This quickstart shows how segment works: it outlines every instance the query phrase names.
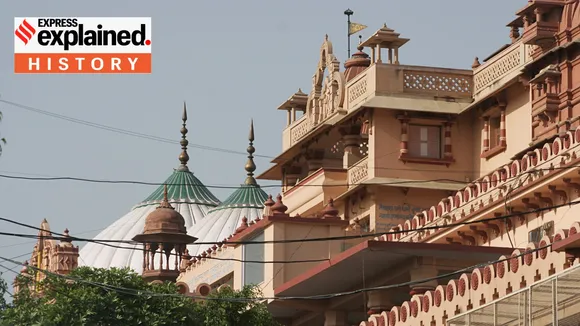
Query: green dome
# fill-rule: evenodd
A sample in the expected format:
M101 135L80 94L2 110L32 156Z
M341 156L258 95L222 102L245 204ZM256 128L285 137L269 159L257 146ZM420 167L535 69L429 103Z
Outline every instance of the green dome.
M183 203L205 205L214 207L219 205L220 201L209 191L201 181L194 176L194 174L187 169L176 169L164 183L167 184L168 192L168 198L170 203ZM143 201L134 208L161 203L163 199L164 193L164 186L161 185L150 195Z
M235 191L224 201L217 207L209 211L209 213L219 210L230 208L255 208L262 209L264 206L264 202L267 200L268 196L257 184L243 184Z

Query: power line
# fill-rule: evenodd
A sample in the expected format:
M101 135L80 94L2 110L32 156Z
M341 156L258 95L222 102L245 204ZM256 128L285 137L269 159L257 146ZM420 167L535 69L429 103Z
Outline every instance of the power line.
M324 300L379 290L384 290L411 286L437 280L444 279L460 274L470 272L476 269L522 257L529 254L551 247L554 243L547 245L528 249L519 254L504 258L490 261L474 265L448 273L424 279L383 286L355 289L357 290L306 296L293 296L250 298L220 298L193 296L188 296L181 294L176 294L158 293L108 285L101 283L89 281L65 275L58 274L16 261L8 258L0 257L0 258L18 265L25 266L34 270L45 274L95 286L100 287L106 290L117 291L121 293L132 295L141 295L162 297L193 298L209 300L230 301L234 300L238 301L273 300Z
M78 119L64 115L55 113L48 111L6 100L0 98L0 102L20 108L28 111L37 113L59 119L87 126L124 135L166 143L173 144L179 144L179 141L175 140L151 135L114 127L85 120ZM242 155L246 156L247 152L244 152L197 144L189 142L189 146L200 149L226 153ZM271 156L255 154L254 157L271 158L275 158Z
M185 186L224 189L238 189L240 185L195 185L183 183L168 183L152 182L132 180L117 180L95 179L66 176L54 177L30 177L0 174L0 178L33 181L74 181L91 183L114 184L129 184L136 185L159 186L165 185L172 186ZM464 182L451 179L442 179L414 180L409 180L375 183L370 183L366 182L356 183L312 185L310 184L297 184L292 188L309 187L340 187L362 185L384 185L419 184L436 182L447 183L455 183L459 185L491 183L491 181L475 180L468 182ZM537 173L541 171L564 170L572 168L580 167L580 165L573 165L573 166L536 169L532 169L524 172L517 176L507 177L503 180L507 181L514 179L526 174ZM264 185L260 188L280 187L280 185Z
M170 139L147 134L114 127L106 125L79 119L64 115L55 113L30 106L11 101L0 99L0 102L14 106L28 111L33 112L79 124L99 129L136 137L171 144L179 144L179 140ZM213 151L247 156L247 152L239 151L210 146L192 143L190 141L189 146L200 149ZM445 173L460 173L483 172L480 170L455 170L451 171L445 171ZM380 167L371 167L374 169L383 169L405 171L409 171L409 169L389 167ZM441 170L435 169L414 169L411 171L432 172L442 172ZM273 159L277 157L268 155L254 154L254 157ZM398 150L378 157L380 157L389 155L400 152ZM487 171L490 173L494 171Z
M277 244L294 243L311 242L332 241L354 239L361 239L386 235L392 235L431 230L447 229L459 226L477 224L496 221L524 215L544 212L562 207L580 204L580 199L575 201L533 209L528 211L514 213L472 221L458 222L443 225L427 226L419 228L404 230L399 230L356 235L344 236L324 237L320 238L272 240L256 241L243 241L195 242L194 245L237 245L260 244ZM52 233L62 236L47 236L27 234L0 232L0 235L26 238L60 240L87 242L91 242L110 246L115 248L137 250L136 248L124 247L120 247L110 244L113 243L133 244L134 245L139 244L132 240L94 239L89 239L70 236L54 232ZM34 229L43 230L36 227L0 217L0 220Z

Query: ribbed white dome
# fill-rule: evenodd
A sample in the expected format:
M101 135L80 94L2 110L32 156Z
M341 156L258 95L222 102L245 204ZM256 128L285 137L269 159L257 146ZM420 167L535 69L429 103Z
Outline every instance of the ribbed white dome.
M218 242L223 240L233 234L240 225L245 216L249 222L263 215L264 202L267 200L267 194L255 183L250 185L243 185L233 193L221 204L217 207L211 210L203 220L187 230L188 234L198 238L197 242ZM196 256L213 246L213 244L197 244L188 245L189 255Z
M165 183L168 187L168 196L170 204L183 216L188 229L197 223L203 220L210 210L219 204L219 200L187 169L175 170ZM118 243L109 243L114 246L120 246L125 248L115 248L106 245L89 242L81 249L80 254L79 265L101 268L118 267L130 267L138 273L142 272L143 255L141 250L143 246ZM163 197L163 185L141 203L137 205L128 213L116 221L97 235L94 239L111 240L130 240L136 235L142 233L146 218L158 205Z

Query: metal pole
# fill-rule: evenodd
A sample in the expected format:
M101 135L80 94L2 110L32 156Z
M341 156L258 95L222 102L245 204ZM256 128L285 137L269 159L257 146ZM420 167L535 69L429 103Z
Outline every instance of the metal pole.
M351 54L350 53L351 49L350 42L350 27L351 23L350 16L354 14L354 13L352 10L348 9L344 11L344 13L347 17L347 44L348 54L347 58L350 58Z

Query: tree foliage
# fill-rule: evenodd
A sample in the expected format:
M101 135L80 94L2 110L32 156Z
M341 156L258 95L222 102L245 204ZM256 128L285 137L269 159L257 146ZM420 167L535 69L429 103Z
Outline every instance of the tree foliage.
M25 326L72 326L91 325L95 326L124 325L128 326L139 325L157 326L172 325L185 325L200 326L204 325L227 326L231 325L266 326L276 325L265 305L255 300L259 294L255 288L248 287L239 291L225 290L210 296L213 300L194 301L188 297L177 295L177 287L174 283L155 284L147 283L137 274L127 269L101 269L86 267L79 267L72 271L68 279L50 275L42 281L35 283L32 277L19 276L17 280L20 290L14 296L13 300L0 314L0 326ZM29 285L35 285L43 289L41 295ZM247 297L251 300L235 300ZM158 294L173 294L168 296Z

